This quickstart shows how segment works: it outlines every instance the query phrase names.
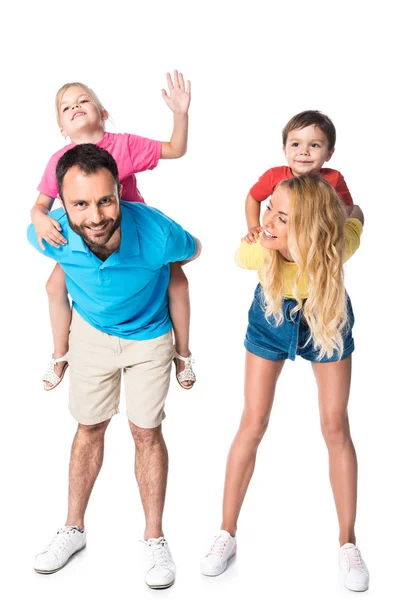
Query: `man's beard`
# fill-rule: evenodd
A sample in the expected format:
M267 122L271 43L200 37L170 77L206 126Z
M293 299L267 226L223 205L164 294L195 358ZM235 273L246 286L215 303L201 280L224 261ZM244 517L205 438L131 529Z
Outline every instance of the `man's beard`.
M67 211L66 212L69 224L72 230L80 236L90 248L90 246L101 248L105 246L109 241L115 232L120 226L121 222L122 214L121 208L119 208L119 212L116 219L104 219L100 222L95 224L92 222L88 222L82 225L77 225L71 221ZM98 239L89 237L87 227L97 227L103 225L109 222L112 223L104 237L98 237Z

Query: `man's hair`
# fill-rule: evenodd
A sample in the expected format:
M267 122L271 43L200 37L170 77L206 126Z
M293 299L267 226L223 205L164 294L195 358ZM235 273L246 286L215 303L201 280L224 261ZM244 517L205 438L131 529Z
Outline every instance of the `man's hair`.
M68 170L76 166L86 175L96 173L102 169L106 169L110 172L119 187L119 180L117 164L110 153L94 144L78 144L66 152L59 160L56 167L56 178L60 197L62 200L62 187L64 178Z
M309 110L300 113L291 118L282 131L283 146L285 146L287 141L288 135L291 131L301 129L311 125L314 125L318 127L324 132L327 137L329 150L333 150L336 142L336 132L334 124L328 116L319 111Z

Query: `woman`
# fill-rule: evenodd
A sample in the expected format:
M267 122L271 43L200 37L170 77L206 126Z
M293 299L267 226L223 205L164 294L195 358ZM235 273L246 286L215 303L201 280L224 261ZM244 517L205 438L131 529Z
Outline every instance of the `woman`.
M307 175L284 181L277 187L265 212L262 231L257 242L252 245L243 240L236 254L236 262L241 267L258 270L260 279L249 313L249 322L245 340L246 354L245 405L240 425L228 457L224 494L222 526L208 554L202 559L201 570L204 575L214 576L221 574L236 551L237 520L254 469L257 449L267 427L274 398L276 384L286 359L295 360L296 353L311 362L318 387L322 430L329 454L330 477L339 523L339 562L347 589L362 591L368 589L369 575L355 542L354 528L356 513L357 479L357 460L350 434L347 410L351 377L351 354L354 349L352 330L354 319L350 301L344 288L342 264L358 249L364 216L358 206L349 206L347 219L345 207L333 188L320 177Z

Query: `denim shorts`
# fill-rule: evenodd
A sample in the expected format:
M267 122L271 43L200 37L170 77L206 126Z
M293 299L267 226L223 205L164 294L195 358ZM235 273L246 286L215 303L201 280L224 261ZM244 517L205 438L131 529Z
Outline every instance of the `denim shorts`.
M306 321L302 318L303 310L297 311L291 320L290 312L297 304L296 300L284 297L282 306L284 321L276 328L274 317L265 318L265 301L262 287L259 283L254 293L254 299L250 308L248 318L248 326L244 344L246 349L250 352L265 359L276 361L288 359L294 360L297 354L305 359L314 362L334 362L345 359L354 351L354 341L352 335L352 328L354 324L354 316L350 299L347 295L348 321L342 333L344 350L339 360L339 354L335 351L331 358L318 359L318 352L314 348L312 339L306 344L310 331Z

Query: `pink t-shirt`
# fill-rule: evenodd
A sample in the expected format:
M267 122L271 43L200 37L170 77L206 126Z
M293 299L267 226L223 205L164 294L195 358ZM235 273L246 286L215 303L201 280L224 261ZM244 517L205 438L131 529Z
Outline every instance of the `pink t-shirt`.
M119 134L106 132L103 137L96 145L108 151L116 161L118 169L120 181L123 187L122 196L123 200L131 202L138 202L145 203L137 187L135 173L153 169L157 166L161 153L161 142L138 136L131 134ZM58 188L56 178L56 166L58 161L65 152L74 146L74 144L70 144L57 152L52 156L48 163L37 190L52 198L58 197Z

